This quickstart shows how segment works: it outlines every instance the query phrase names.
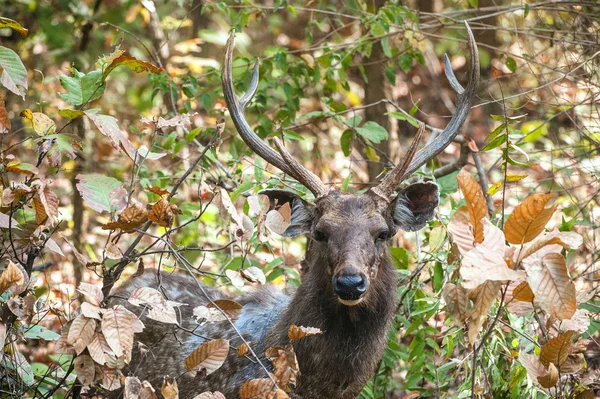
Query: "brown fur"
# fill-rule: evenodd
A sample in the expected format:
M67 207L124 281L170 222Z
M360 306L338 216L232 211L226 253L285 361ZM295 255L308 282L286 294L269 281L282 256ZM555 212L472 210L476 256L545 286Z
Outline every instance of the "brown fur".
M292 324L322 329L323 334L305 338L293 344L301 373L293 397L300 399L349 399L357 396L370 376L375 372L386 345L388 328L396 305L396 284L395 269L390 259L387 243L375 240L382 228L390 230L390 238L396 230L393 206L384 206L371 194L341 196L335 192L314 206L302 205L310 208L295 210L311 215L307 233L317 228L328 231L329 238L326 242L309 239L302 284L290 299L268 284L251 294L234 298L245 307L235 324L246 340L254 342L253 347L265 366L270 369L270 363L264 356L265 350L272 346L282 346L290 343L286 333ZM178 382L181 398L187 399L206 391L220 391L228 398L238 398L239 387L249 379L265 377L265 372L258 364L236 354L232 351L221 368L207 377L190 378L183 368L184 359L207 339L228 338L235 349L242 341L227 321L201 325L191 334L169 325L142 318L146 326L144 332L135 337L150 349L144 357L135 352L129 373L148 380L156 387L160 387L164 375L179 376ZM185 275L162 273L162 287L167 299L188 304L181 308L181 326L191 331L196 326L191 316L191 308L209 303L195 280ZM332 278L339 270L350 266L357 268L368 276L369 284L361 302L354 306L342 305L334 291ZM115 294L122 298L134 289L143 286L157 287L156 271L150 271L125 283ZM226 297L219 291L204 286L205 291L213 300Z

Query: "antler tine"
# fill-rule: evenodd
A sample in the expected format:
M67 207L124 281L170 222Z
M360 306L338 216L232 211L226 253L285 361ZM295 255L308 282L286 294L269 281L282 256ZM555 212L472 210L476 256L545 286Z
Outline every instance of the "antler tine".
M425 129L424 125L420 122L419 128L410 146L401 163L394 168L393 170L389 171L379 185L370 190L388 202L405 173L417 151L418 145L424 135Z
M317 200L325 196L329 191L329 190L316 175L302 166L288 151L278 137L274 137L274 142L279 152L288 165L294 172L298 181L311 190L315 196L316 201Z
M232 119L237 130L241 137L250 149L269 163L275 166L285 173L295 178L312 192L316 198L320 198L327 192L326 188L316 175L307 170L286 151L285 147L281 146L278 153L266 144L251 128L245 118L244 112L247 105L255 95L258 85L259 72L258 71L258 59L255 63L250 84L247 92L238 100L233 83L232 70L233 49L235 33L233 30L227 42L222 77L222 83L225 99Z
M456 78L452 69L447 55L444 56L444 65L445 73L452 87L458 96L457 107L455 112L447 126L439 135L436 139L417 152L412 159L407 167L403 167L407 162L406 160L388 173L382 182L376 187L371 190L388 200L396 188L403 180L446 148L453 140L456 136L459 129L466 119L468 115L479 81L480 76L478 50L473 34L467 22L465 21L471 57L469 76L469 80L466 88L463 88ZM414 141L411 148L416 145Z

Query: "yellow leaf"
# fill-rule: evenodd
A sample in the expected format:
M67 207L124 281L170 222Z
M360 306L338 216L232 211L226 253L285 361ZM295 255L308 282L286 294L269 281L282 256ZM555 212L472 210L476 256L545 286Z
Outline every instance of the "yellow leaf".
M547 365L551 363L559 367L566 361L570 352L573 337L578 333L578 332L570 330L559 336L551 339L541 348L540 355L540 359L543 364Z
M56 125L54 121L46 115L42 113L38 112L33 112L29 109L25 109L25 110L21 112L20 116L30 121L32 125L34 132L40 136L42 136L55 133L56 129Z
M487 205L483 193L479 184L468 172L462 170L457 176L457 180L466 202L466 206L470 217L470 221L473 228L474 241L477 243L483 242L484 238L484 232L482 220L487 214Z
M531 241L539 235L544 229L547 222L549 221L557 207L557 203L546 209L547 202L555 196L552 194L533 194L520 203L506 221L504 230L507 241L512 244L523 244Z
M305 61L305 62L310 69L314 69L315 63L314 58L309 54L303 54L299 56Z
M193 371L192 375L195 375L195 371L205 370L206 374L204 375L209 375L222 366L227 357L229 349L229 341L225 339L215 339L205 343L196 349L185 359L184 364L186 370Z
M3 28L9 28L14 30L21 34L22 38L26 38L28 34L28 29L25 28L16 21L13 20L8 18L2 17L0 17L0 29Z

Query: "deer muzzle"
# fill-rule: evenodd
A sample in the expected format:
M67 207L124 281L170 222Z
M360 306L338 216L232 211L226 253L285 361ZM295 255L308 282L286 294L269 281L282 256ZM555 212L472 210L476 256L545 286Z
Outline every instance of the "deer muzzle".
M354 306L360 302L368 287L368 280L366 275L354 267L350 267L343 270L333 277L333 286L338 298L339 302L348 306Z

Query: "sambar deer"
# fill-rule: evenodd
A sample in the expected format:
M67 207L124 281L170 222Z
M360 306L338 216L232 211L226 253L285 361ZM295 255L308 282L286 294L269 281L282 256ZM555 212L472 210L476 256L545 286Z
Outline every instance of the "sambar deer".
M271 206L289 203L291 207L291 223L283 235L289 237L307 233L308 239L302 283L291 298L268 285L252 293L234 299L244 307L234 322L224 321L207 323L191 332L197 325L192 320L192 308L228 297L218 290L204 286L188 275L161 273L159 282L157 271L150 271L125 283L116 293L119 298L139 287L158 287L168 299L189 305L181 308L181 328L145 319L146 329L135 337L145 345L144 355L135 354L129 372L159 387L164 375L178 376L179 397L187 399L206 391L219 391L229 398L238 398L241 384L251 379L268 377L266 370L272 364L265 358L265 350L273 346L283 346L289 343L288 330L291 325L316 327L324 333L293 343L300 372L292 397L307 399L355 399L376 368L386 346L388 328L397 305L397 282L395 268L390 257L388 243L398 230L413 231L421 229L433 216L439 201L437 185L428 181L411 184L394 194L401 182L448 146L467 117L479 81L479 64L476 44L469 27L465 22L471 59L468 85L462 88L445 57L445 73L458 97L456 111L446 128L417 153L417 145L425 129L421 126L404 159L376 186L361 194L343 194L327 186L295 160L277 138L273 139L278 151L270 147L255 134L244 117L244 111L258 87L258 62L254 67L249 90L242 98L236 98L232 76L233 32L227 43L222 81L226 103L235 126L245 143L258 155L308 188L316 197L312 205L292 192L273 190L264 191L271 201ZM240 334L249 342L260 361L230 353L223 365L212 374L192 377L184 370L184 359L207 339L223 338L229 340L234 348L242 344Z

